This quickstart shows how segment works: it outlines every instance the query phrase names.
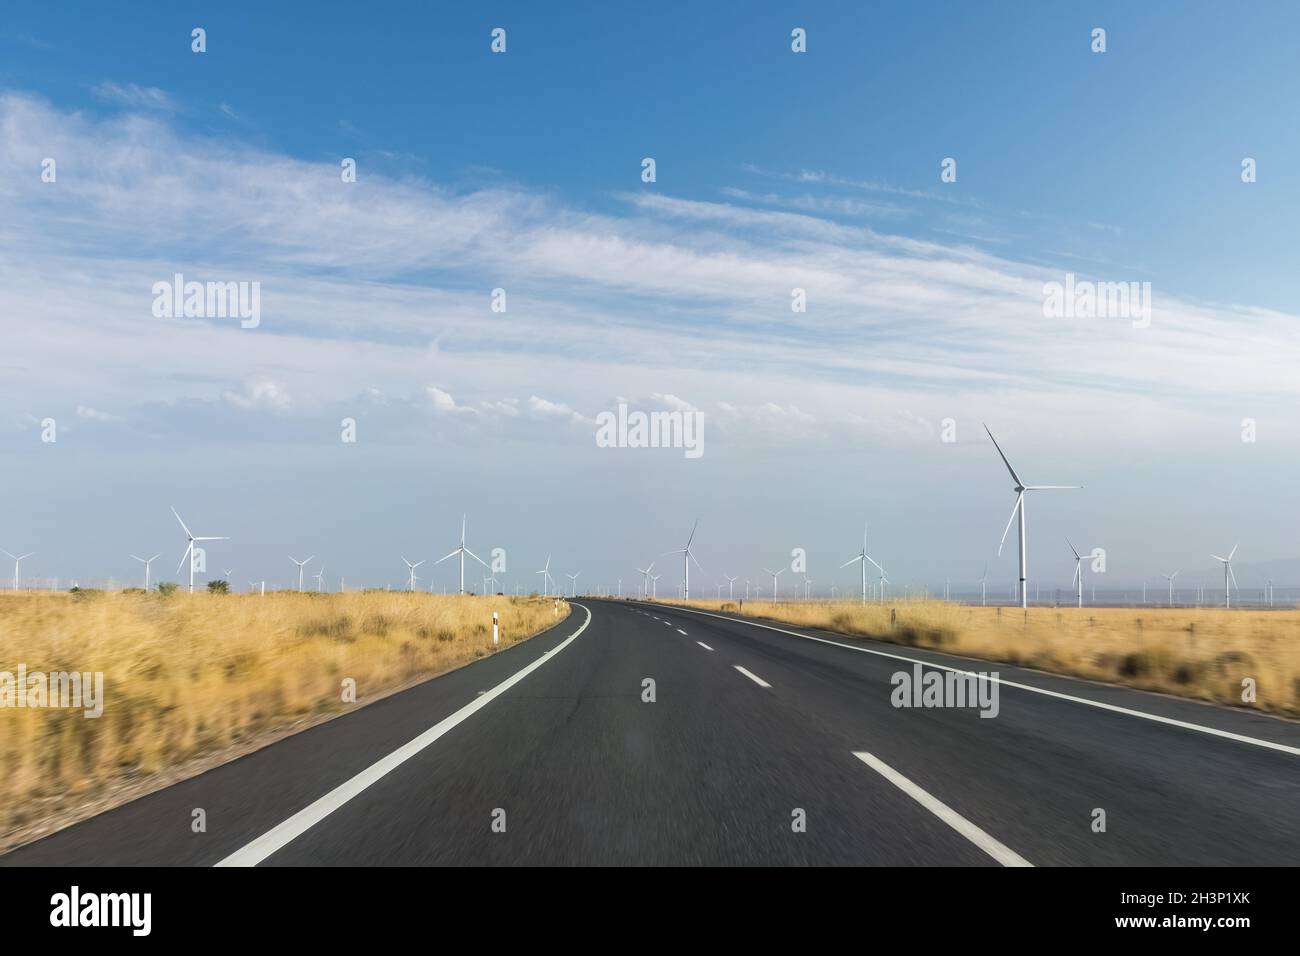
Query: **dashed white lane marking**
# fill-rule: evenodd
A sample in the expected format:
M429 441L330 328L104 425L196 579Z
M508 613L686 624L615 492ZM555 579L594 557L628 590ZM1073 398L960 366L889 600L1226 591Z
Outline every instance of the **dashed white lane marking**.
M686 632L678 627L677 631L678 633L683 635L684 636L688 636Z
M1300 747L1252 737L1202 725L1063 693L934 662L913 658L876 649L851 645L765 624L688 608L679 608L683 611L777 632L849 650L925 666L996 683L1005 686L1125 715L1294 755L1300 757Z
M1031 867L1031 863L917 785L868 752L854 752L854 755L963 836L1004 866Z
M713 651L713 648L703 642L697 641L696 643L701 647L709 651Z
M744 675L763 688L769 688L772 686L745 668L739 665L733 665L737 671Z
M589 625L592 618L590 610L581 604L575 604L587 613L586 620L575 632L554 648L407 743L370 766L264 834L216 863L217 867L255 866L279 850L431 744L537 669L574 641Z

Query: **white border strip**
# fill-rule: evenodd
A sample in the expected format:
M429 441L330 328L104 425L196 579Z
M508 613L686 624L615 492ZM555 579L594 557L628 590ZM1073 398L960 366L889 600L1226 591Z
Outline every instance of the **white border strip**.
M1005 867L1033 867L1029 862L976 825L868 752L854 752L854 755L963 836Z
M740 665L733 665L735 669L743 675L747 677L761 687L765 689L770 689L771 685L748 670Z
M216 863L216 867L256 866L411 758L526 677L570 644L586 629L592 618L590 610L578 603L587 615L586 620L575 632L554 648L407 743L326 794L261 836Z
M1236 741L1300 757L1300 748L1163 716L1007 680L930 661L922 660L871 648L850 645L749 620L670 604L673 609L716 618L749 626L766 629L846 649L875 655L995 682L1001 685L1126 715Z

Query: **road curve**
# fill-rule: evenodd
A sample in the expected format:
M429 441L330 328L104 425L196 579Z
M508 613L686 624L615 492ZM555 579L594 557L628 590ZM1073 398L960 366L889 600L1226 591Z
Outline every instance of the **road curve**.
M0 865L851 865L1290 865L1300 857L1300 723L884 644L659 605L583 599L568 620L540 636L1 856ZM971 708L895 708L890 678L916 660L933 667L1000 671L999 711L989 720ZM206 815L206 832L193 833L194 810Z

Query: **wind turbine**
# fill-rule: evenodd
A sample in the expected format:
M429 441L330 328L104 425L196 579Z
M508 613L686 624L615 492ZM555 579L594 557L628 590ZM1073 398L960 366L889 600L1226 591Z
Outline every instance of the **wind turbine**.
M867 587L866 566L869 561L874 566L881 572L882 588L882 596L883 592L884 569L866 553L867 533L867 525L864 523L864 530L862 548L860 552L839 567L844 568L856 562L861 562L861 599L864 605L867 601Z
M134 555L129 556L145 565L145 569L144 591L148 591L150 584L150 564L160 556L160 554L156 554L148 559L144 559Z
M650 576L656 562L652 561L646 569L636 568L637 571L643 575L643 597L649 598L650 594Z
M177 574L188 558L189 564L189 591L193 594L194 580L194 556L195 552L194 543L200 541L223 540L229 540L228 536L194 536L177 513L173 506L171 510L185 532L187 539L187 548L177 569Z
M548 596L548 582L553 581L549 573L549 566L551 558L551 554L548 554L544 568L533 573L543 574L543 588L542 597Z
M734 583L738 578L734 576L729 576L724 574L724 577L728 580L729 596L729 601L734 600Z
M465 547L466 518L463 514L462 523L462 531L458 548L434 563L437 564L450 558L459 555L460 559L460 577L459 594L465 594L464 581L464 559L467 554L486 568L490 567L483 560Z
M299 574L298 591L303 592L303 571L306 563L308 563L314 559L314 555L303 561L299 561L291 556L289 556L289 559L298 566Z
M1172 596L1172 585L1174 580L1181 571L1177 569L1174 573L1165 575L1161 574L1168 580L1168 606L1173 607Z
M785 567L774 571L770 569L764 568L763 569L765 573L772 575L773 585L773 602L777 602L777 579L780 573L784 573Z
M662 575L650 575L652 592L651 596L652 600L657 598L657 580L659 580Z
M1082 486L1025 485L1016 473L990 431L985 424L986 431L1015 482L1014 490L1017 496L1011 515L999 545L998 553L999 557L1012 524L1018 517L1019 539L1019 588L1022 608L1028 608L1028 599L1026 586L1027 574L1026 525L1024 502L1025 493L1034 490L1059 490L1078 489Z
M984 567L983 575L981 578L981 605L986 607L986 586L988 566L987 563Z
M418 578L414 571L426 561L422 560L413 564L403 557L402 560L408 566L409 578L409 591L415 592L415 583Z
M571 578L571 597L576 597L576 581L581 572L580 571L575 573L566 573L566 576Z
M1074 547L1067 537L1067 543L1070 547L1076 558L1076 568L1071 582L1076 585L1077 595L1077 605L1081 610L1082 604L1082 558L1079 552Z
M812 582L810 578L805 575L804 580L804 599L805 601L809 600L811 586Z
M664 553L666 554L675 554L679 553L683 554L684 569L683 588L683 600L689 600L689 567L690 561L695 560L698 568L703 571L690 549L694 536L698 527L699 520L697 519L693 527L685 548Z
M19 565L22 560L35 554L35 552L31 552L20 555L14 555L7 551L2 552L15 561L15 569L13 583L13 590L19 590Z
M315 576L318 585L317 590L319 594L323 589L323 583L324 565L323 564Z
M1232 586L1236 586L1235 574L1231 568L1231 561L1239 545L1235 545L1226 558L1215 555L1210 556L1223 563L1225 574L1225 608L1230 608L1230 599L1229 580Z

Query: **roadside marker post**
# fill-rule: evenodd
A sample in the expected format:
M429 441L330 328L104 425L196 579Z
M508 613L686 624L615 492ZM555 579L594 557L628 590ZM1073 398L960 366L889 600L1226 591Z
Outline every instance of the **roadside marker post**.
M494 649L498 646L499 636L499 627L498 614L495 610L492 615L493 619L492 636Z

